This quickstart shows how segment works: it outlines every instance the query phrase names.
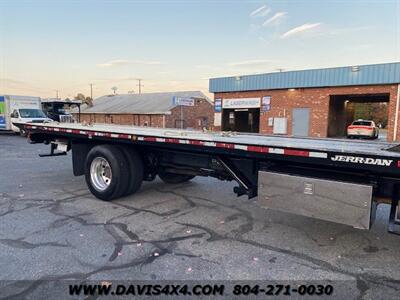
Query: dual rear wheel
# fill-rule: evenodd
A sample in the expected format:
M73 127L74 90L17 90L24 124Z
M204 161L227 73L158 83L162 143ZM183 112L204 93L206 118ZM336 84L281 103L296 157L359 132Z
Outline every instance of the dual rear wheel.
M132 194L139 189L143 180L143 164L141 159L137 152L133 150L111 145L100 145L92 148L87 155L85 165L85 178L89 189L94 196L102 200L110 200Z
M102 200L108 201L135 193L141 186L144 176L144 170L143 161L138 152L131 148L113 145L99 145L94 147L87 153L85 164L85 178L89 189L94 196ZM165 183L174 184L183 183L193 178L195 176L166 172L161 169L157 171L159 176Z

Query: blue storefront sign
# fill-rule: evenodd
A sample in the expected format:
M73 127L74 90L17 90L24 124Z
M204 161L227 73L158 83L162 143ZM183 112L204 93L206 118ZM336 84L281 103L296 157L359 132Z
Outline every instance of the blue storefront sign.
M215 99L214 102L214 108L215 112L221 112L222 110L222 99Z
M271 97L269 96L264 96L262 99L261 106L261 110L262 112L266 112L271 110Z

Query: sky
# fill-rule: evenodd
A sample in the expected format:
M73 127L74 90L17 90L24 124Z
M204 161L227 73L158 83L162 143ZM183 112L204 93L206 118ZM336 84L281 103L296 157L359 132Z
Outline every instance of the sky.
M198 90L208 93L208 78L316 68L380 63L400 61L400 0L354 1L312 1L244 1L212 0L194 1L151 1L82 1L0 0L0 94L28 95L46 97L55 97L57 92L61 98L72 98L78 93L90 95L89 84L93 83L93 98L112 93L111 87L117 87L117 93L139 92L137 78L142 79L142 92L152 92Z

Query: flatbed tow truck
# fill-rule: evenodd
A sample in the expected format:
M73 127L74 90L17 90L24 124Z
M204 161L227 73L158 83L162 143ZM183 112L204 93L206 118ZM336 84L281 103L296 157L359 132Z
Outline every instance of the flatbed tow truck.
M330 139L269 136L257 134L242 134L230 132L204 132L184 130L99 124L55 123L42 124L24 123L14 125L22 127L28 132L29 143L45 143L51 146L51 152L42 156L64 155L71 150L74 176L84 175L89 189L95 197L107 201L135 193L140 188L142 181L153 181L157 175L166 183L177 184L187 181L196 176L210 176L222 180L235 180L238 185L233 189L237 196L247 195L249 199L258 196L257 201L260 206L272 209L348 225L361 229L370 229L374 220L377 204L386 203L391 206L388 227L390 233L400 234L399 228L400 222L399 194L400 182L400 144Z

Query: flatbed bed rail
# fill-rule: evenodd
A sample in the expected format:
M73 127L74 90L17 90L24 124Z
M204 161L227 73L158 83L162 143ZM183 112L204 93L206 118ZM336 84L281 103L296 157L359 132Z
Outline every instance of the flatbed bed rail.
M398 144L390 143L359 141L351 141L335 139L307 138L272 136L230 133L206 133L195 131L155 128L112 125L49 124L42 125L34 124L26 124L26 128L32 132L44 132L59 135L67 135L85 139L104 139L137 142L180 145L189 145L197 147L216 148L230 150L236 150L251 153L248 155L257 154L279 156L308 158L310 162L341 167L349 167L353 169L359 169L388 174L400 177L400 152L389 150L395 148Z
M29 123L25 124L15 124L25 128L32 143L52 143L52 155L60 155L54 152L61 143L63 151L72 149L74 170L74 175L88 175L88 157L92 149L102 145L108 145L120 149L110 151L119 152L123 150L126 159L131 160L132 156L143 165L144 173L142 180L153 180L157 174L165 181L180 181L197 176L210 176L225 180L234 180L240 185L233 190L239 196L246 194L250 198L257 196L260 188L258 180L270 180L275 173L293 175L302 182L303 178L318 178L329 181L327 186L325 182L304 183L305 186L317 184L329 187L329 183L348 189L342 182L370 187L375 202L383 202L391 204L391 212L389 220L389 232L396 232L395 227L400 224L399 202L400 178L400 145L393 143L332 139L287 137L225 132L205 132L171 129L100 124L89 125L85 124L48 123L38 124ZM314 196L314 188L307 187L303 192ZM356 227L369 227L369 223L353 224L345 221ZM115 192L105 199L109 200L121 194ZM95 196L101 198L96 190L91 189ZM367 206L373 211L373 202ZM90 178L85 178L90 188ZM314 215L311 211L303 215ZM375 214L371 213L371 223ZM122 155L118 154L119 159L123 160Z

